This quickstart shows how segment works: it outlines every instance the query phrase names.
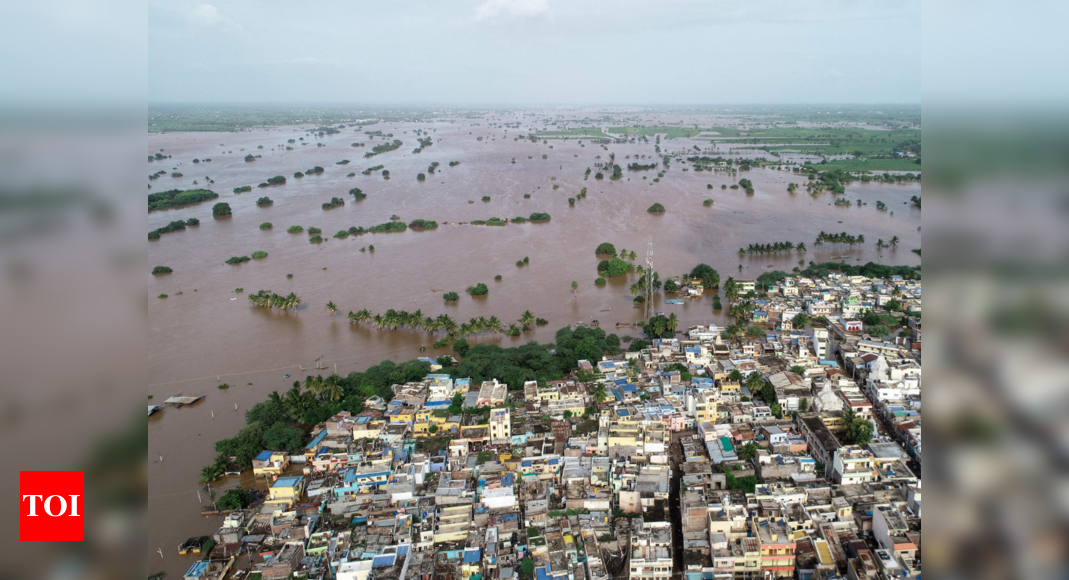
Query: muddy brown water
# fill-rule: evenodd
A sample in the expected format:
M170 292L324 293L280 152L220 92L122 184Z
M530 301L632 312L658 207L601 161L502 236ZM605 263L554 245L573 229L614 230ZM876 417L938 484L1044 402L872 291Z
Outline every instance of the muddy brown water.
M456 320L495 315L507 324L527 309L550 322L519 337L485 336L477 340L511 347L531 340L550 342L559 327L597 319L611 333L614 323L639 321L624 276L597 288L595 246L604 241L645 256L647 239L654 241L654 266L663 278L684 273L702 261L715 267L723 277L753 278L770 269L790 270L800 260L860 263L919 264L921 214L905 202L921 192L920 185L852 184L845 197L864 200L868 206L834 207L832 195L787 194L787 183L805 181L792 173L758 169L735 177L720 173L685 171L674 163L659 183L652 183L657 171L626 172L622 181L594 180L595 163L608 161L609 150L625 168L628 155L654 155L654 142L602 146L576 140L536 143L512 140L522 130L491 127L460 118L450 122L369 125L405 142L401 149L364 160L363 154L380 141L348 129L316 140L298 126L237 133L150 134L149 153L163 149L172 159L148 164L148 174L164 168L169 174L151 182L153 191L206 185L232 206L232 218L212 219L212 202L148 214L149 230L178 219L200 218L201 224L148 243L149 266L171 266L173 274L147 277L149 322L149 393L156 403L176 393L207 395L204 401L184 409L168 408L149 419L149 570L180 576L194 561L177 555L177 545L188 537L215 532L222 519L199 515L197 472L214 458L213 442L239 430L247 408L313 372L317 357L328 372L346 374L390 358L397 361L447 353L430 347L434 339L413 331L381 331L349 324L344 314L351 310L421 309L425 315L449 314ZM338 230L387 222L394 213L406 222L419 218L439 221L438 229L332 239ZM658 295L654 310L678 314L682 326L727 320L711 310L711 293L679 306L664 304ZM300 295L304 305L296 312L272 312L251 307L245 295L263 289ZM805 254L737 257L738 247L787 240L810 246ZM491 227L449 224L493 217L526 216L533 212L550 212L552 222ZM820 230L866 235L865 247L812 246ZM327 242L311 245L308 234L287 234L289 225L320 227ZM416 128L431 129L435 144L414 155ZM755 195L720 187L741 177L754 181ZM681 150L709 142L682 139L662 142L664 150ZM231 266L224 260L266 250L268 258ZM489 285L489 295L473 300L463 290L479 281ZM898 235L902 242L897 250L876 250L875 241ZM255 185L278 173L287 177L287 184L258 190ZM392 177L359 174L365 167L384 164ZM276 147L303 136L313 144L284 151ZM325 173L294 180L293 172L323 166ZM346 199L346 206L324 211L320 206L334 196ZM415 179L434 160L441 166L422 183ZM368 198L355 203L347 190L359 186ZM462 294L458 303L443 304L444 290ZM587 186L588 196L570 207L567 200ZM668 208L662 216L645 210L656 201ZM329 300L342 310L332 319L324 307ZM255 206L262 194L275 200L269 208ZM233 477L217 483L223 490L240 483ZM253 192L235 195L232 189L253 184ZM884 201L893 214L876 210L876 200ZM246 153L263 155L253 163L243 161ZM257 226L267 220L275 226L265 232ZM184 177L168 176L175 166ZM373 243L375 252L358 251ZM514 265L526 256L530 265Z

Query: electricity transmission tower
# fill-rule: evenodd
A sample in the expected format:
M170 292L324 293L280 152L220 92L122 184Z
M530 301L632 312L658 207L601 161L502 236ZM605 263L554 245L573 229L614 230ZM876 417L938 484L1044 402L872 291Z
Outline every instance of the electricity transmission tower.
M648 243L646 262L645 283L645 317L648 321L651 313L653 289L653 246L652 237L650 237Z

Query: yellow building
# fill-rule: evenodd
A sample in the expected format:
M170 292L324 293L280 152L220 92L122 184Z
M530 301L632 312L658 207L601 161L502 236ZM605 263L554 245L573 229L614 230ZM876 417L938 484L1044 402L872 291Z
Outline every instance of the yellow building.
M267 501L264 503L271 504L283 504L288 506L297 503L302 496L305 486L305 481L303 476L288 476L286 477L280 477L271 484Z

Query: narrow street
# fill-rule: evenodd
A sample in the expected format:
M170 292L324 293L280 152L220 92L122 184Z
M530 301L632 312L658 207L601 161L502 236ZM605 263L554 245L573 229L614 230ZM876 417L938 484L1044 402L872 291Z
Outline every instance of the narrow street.
M694 434L694 430L686 430L671 434L670 466L672 470L669 493L669 511L671 520L673 553L673 578L682 578L685 569L684 562L684 552L682 526L680 486L681 482L683 457L679 441L683 438L689 438Z

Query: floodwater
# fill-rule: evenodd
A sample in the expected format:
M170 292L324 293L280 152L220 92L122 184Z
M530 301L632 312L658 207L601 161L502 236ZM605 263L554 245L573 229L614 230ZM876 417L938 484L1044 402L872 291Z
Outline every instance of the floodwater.
M675 162L658 184L655 171L625 172L622 181L594 180L595 163L607 162L610 150L623 168L637 155L654 156L654 142L601 147L586 140L513 141L529 130L491 127L486 120L459 119L429 123L381 123L366 127L404 141L402 148L364 160L363 154L381 142L350 129L317 139L298 126L237 133L152 134L148 137L150 155L161 149L173 158L148 164L147 174L163 169L169 173L152 182L152 191L205 186L206 175L221 199L147 215L150 230L177 219L200 218L200 224L149 242L149 266L170 266L173 274L148 277L149 347L149 393L156 403L178 393L207 395L204 401L183 409L168 408L149 419L149 570L180 576L194 560L177 555L177 545L189 536L212 534L222 520L199 516L198 471L214 458L213 441L236 434L249 407L313 371L318 357L326 372L347 374L387 359L399 361L449 352L430 348L434 339L413 331L388 331L350 325L344 314L351 310L421 309L425 315L449 314L457 321L496 314L507 325L527 309L550 322L519 337L487 336L478 340L512 347L533 340L550 343L559 327L596 319L611 333L614 323L639 321L624 276L597 288L595 246L607 241L645 257L647 242L652 239L654 267L664 278L685 273L701 261L736 279L751 279L770 269L790 270L799 260L861 263L920 264L921 214L907 202L922 191L919 184L855 184L847 188L846 199L864 199L868 206L834 207L832 195L787 194L787 183L806 181L786 171L754 170L741 175L687 171ZM394 213L406 222L419 218L439 221L437 230L366 235L339 240L330 237L338 230L387 222ZM711 294L676 307L657 298L654 310L678 314L681 327L727 320L711 310ZM262 289L299 295L304 304L298 311L274 312L252 307L245 295ZM737 257L740 246L789 240L810 247L805 254ZM492 217L526 216L533 212L550 212L552 222L498 227L448 224ZM865 235L865 247L812 246L820 230ZM665 152L710 146L708 141L679 139L660 143ZM325 243L309 244L307 233L287 234L290 225L321 227ZM415 155L416 128L429 131L436 143ZM742 177L754 181L755 195L720 187ZM217 200L231 204L233 217L213 220L210 209ZM227 266L225 259L266 250L268 258ZM473 300L463 289L480 281L489 285L490 294ZM261 189L254 186L277 174L288 177L285 185ZM876 239L901 238L898 250L875 249ZM390 171L391 179L359 172L380 163ZM325 212L320 205L334 197L346 198L346 205ZM441 166L422 183L415 179L434 160ZM292 174L320 165L323 173L294 180ZM356 203L347 191L359 186L369 197ZM443 304L444 290L461 293L459 302ZM668 209L659 216L644 211L656 201ZM280 150L289 138L313 144ZM324 306L330 300L342 310L332 319ZM255 206L262 194L275 200L269 208ZM253 184L253 191L235 196L232 189ZM587 198L567 204L585 186ZM886 202L889 212L875 210L876 200ZM263 155L254 162L244 162L246 153ZM239 484L235 477L220 483L221 488ZM274 223L271 231L258 229L265 220ZM185 177L169 177L175 166ZM358 251L373 243L375 252ZM527 256L529 265L514 265Z

